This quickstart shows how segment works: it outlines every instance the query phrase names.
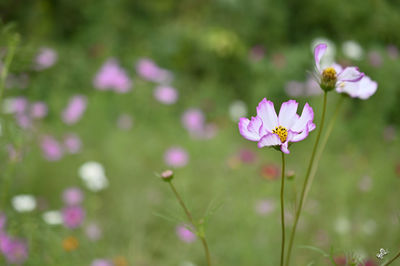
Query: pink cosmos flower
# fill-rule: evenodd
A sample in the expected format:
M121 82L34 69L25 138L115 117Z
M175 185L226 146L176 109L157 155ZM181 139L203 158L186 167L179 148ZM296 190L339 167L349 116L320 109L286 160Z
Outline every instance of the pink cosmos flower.
M172 74L167 70L158 67L156 63L150 59L146 58L143 58L138 61L136 65L136 70L139 75L144 79L146 80L164 84L169 84L172 80Z
M80 151L82 144L81 140L80 139L76 134L71 133L64 136L64 144L65 148L69 153L74 154L78 153Z
M200 109L190 108L185 111L181 119L183 125L189 132L190 133L198 132L203 130L205 123L205 117L203 113Z
M154 91L154 95L155 99L164 104L169 105L173 104L177 101L178 97L178 93L176 89L172 87L168 86L158 86Z
M183 167L188 163L189 157L187 153L183 148L179 147L171 147L165 152L164 157L165 163L169 166L177 168Z
M21 114L16 114L15 118L17 123L21 128L26 129L31 128L32 126L32 119L27 115L23 113Z
M72 229L79 227L83 222L85 217L85 212L82 207L78 206L71 206L64 208L62 211L63 222L65 227Z
M84 197L83 193L81 189L76 187L71 187L66 189L65 189L62 195L63 202L67 205L69 206L73 206L78 205L82 203Z
M51 136L47 135L43 137L42 136L41 144L41 148L44 156L47 160L52 161L56 161L61 159L63 155L63 151L60 145L56 139Z
M95 259L91 264L91 266L112 266L114 265L110 260L102 259Z
M176 227L176 233L180 240L181 240L186 243L191 243L195 241L197 237L196 236L191 230L189 230L187 226L183 225L180 225Z
M280 109L279 115L276 114L273 103L265 98L259 103L257 110L257 116L251 118L251 120L242 117L239 122L239 130L241 135L245 138L251 141L257 141L259 148L270 146L280 147L281 151L285 153L290 153L288 148L289 142L297 142L303 140L308 136L309 132L315 129L315 124L313 123L314 113L312 108L306 103L300 116L296 114L298 106L298 104L294 99L283 103Z
M87 99L85 96L81 95L75 95L70 99L68 104L67 106L62 113L62 118L65 124L71 125L74 124L78 122L85 111L86 109L87 103Z
M315 63L317 71L318 81L322 89L326 90L330 90L351 82L356 82L362 79L365 73L360 72L357 67L348 67L341 69L336 68L336 64L328 67L323 67L321 64L321 59L325 53L327 49L327 44L321 43L316 46L314 51L314 55Z
M35 119L40 119L46 116L48 111L47 105L43 102L34 102L30 107L30 116Z
M57 60L58 56L55 50L50 48L41 48L38 54L35 59L36 67L37 70L43 70L48 68L54 65Z
M28 257L28 247L25 241L23 240L13 238L3 233L0 236L0 251L2 252L6 259L8 263L20 265L24 263Z
M13 99L10 99L8 108L8 112L18 114L23 114L26 110L28 106L28 100L24 97L17 97Z
M85 229L85 233L90 240L95 241L99 240L102 236L102 231L100 227L95 223L90 223Z
M131 90L133 83L129 77L124 69L120 67L117 60L112 58L106 61L99 71L95 77L93 81L94 87L99 90L113 90L119 93L125 93Z

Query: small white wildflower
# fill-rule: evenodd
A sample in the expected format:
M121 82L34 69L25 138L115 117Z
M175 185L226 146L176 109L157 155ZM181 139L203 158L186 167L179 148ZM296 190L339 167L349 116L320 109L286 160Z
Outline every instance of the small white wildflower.
M25 194L21 194L23 195L18 195L13 197L11 201L12 205L17 212L26 212L33 211L36 207L36 201L34 196Z
M247 108L246 104L243 101L237 100L233 102L232 102L230 106L229 107L229 113L230 117L233 122L238 122L241 117L243 117L247 116Z
M388 254L389 252L389 251L382 248L378 251L380 252L376 255L377 258L382 260L384 256Z
M62 216L60 212L61 211L54 210L52 211L48 211L44 213L43 213L42 217L45 222L50 225L58 225L62 223Z
M347 57L355 60L359 60L362 59L363 55L363 49L360 44L354 41L347 41L342 44L342 48L343 52Z
M82 179L89 190L95 191L99 191L104 189L109 186L107 185L109 184L103 167L100 163L94 161L90 161L85 163L79 168L79 175Z

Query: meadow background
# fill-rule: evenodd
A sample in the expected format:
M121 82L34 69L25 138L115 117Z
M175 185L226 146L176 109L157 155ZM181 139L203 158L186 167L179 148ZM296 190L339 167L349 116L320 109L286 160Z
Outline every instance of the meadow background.
M319 251L303 246L313 246L332 254L338 265L345 265L343 257L359 257L365 265L380 265L375 256L380 248L388 249L392 255L400 248L400 159L398 129L400 118L399 61L400 30L400 1L366 0L344 1L295 0L277 1L268 0L160 1L99 0L95 1L47 0L26 1L4 0L0 2L1 34L1 62L5 62L9 43L19 36L2 99L0 150L0 204L7 221L1 230L25 243L29 247L20 249L23 265L90 265L100 258L115 266L205 266L200 241L181 229L185 217L168 186L155 174L172 167L175 173L174 183L197 219L211 209L205 228L214 265L278 265L280 245L279 195L280 155L272 149L257 149L256 144L242 138L237 129L238 116L254 116L256 104L265 97L275 102L275 106L290 98L300 101L300 109L306 101L315 109L317 128L322 105L322 97L310 82L308 72L313 70L312 45L319 40L329 40L330 47L335 47L335 60L344 65L356 65L379 84L377 93L367 100L347 99L328 144L301 220L294 250L292 265L332 265ZM304 141L292 146L286 165L295 177L289 181L286 194L289 225L296 196L301 187L316 132ZM70 187L78 188L85 197L78 207L85 212L84 219L71 229L63 223L58 212L66 209L62 194ZM99 89L94 80L111 57L117 62L123 85L115 89ZM108 183L97 190L89 187L79 172L81 166L93 160L104 168L104 176ZM179 98L167 105L154 96L159 85L175 88ZM138 65L146 57L164 77L152 79L140 72ZM14 206L17 195L31 195L36 205L32 208ZM165 158L170 147L180 147L175 166ZM333 112L338 95L333 91L329 94L328 119ZM71 111L75 119L67 120L65 112L74 96L78 103ZM182 123L189 110L194 122L194 128ZM0 265L7 265L7 256L1 256Z

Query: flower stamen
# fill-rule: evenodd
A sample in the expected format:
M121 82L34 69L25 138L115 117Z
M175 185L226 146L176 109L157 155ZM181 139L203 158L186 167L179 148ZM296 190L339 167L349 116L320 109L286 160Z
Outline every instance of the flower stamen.
M274 130L272 130L272 133L277 134L280 139L283 144L286 141L288 133L286 128L282 127L283 126L278 126L277 128L276 126Z

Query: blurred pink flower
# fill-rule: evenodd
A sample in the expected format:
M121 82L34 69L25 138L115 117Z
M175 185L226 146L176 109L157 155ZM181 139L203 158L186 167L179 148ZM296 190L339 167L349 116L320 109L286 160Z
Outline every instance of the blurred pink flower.
M376 67L380 67L381 66L383 61L382 57L378 51L372 51L368 53L369 62L372 66Z
M169 166L173 167L178 168L185 166L188 163L189 157L187 153L183 148L179 147L171 147L165 152L164 157L165 163Z
M83 222L85 217L85 212L82 207L78 206L71 206L64 208L62 211L63 222L65 227L72 229L79 227Z
M102 231L100 227L95 223L90 223L85 229L85 233L90 240L95 241L99 240L102 236Z
M136 70L138 74L139 75L144 79L146 80L164 84L169 84L172 80L172 74L167 70L158 67L156 63L150 59L146 58L142 58L137 62L136 66Z
M239 156L240 160L244 163L254 163L257 158L256 153L249 149L241 149L239 152Z
M154 91L154 95L155 99L164 104L169 105L173 104L177 101L178 97L178 93L176 89L172 87L168 86L158 86Z
M24 263L28 257L28 247L26 241L18 239L13 238L9 236L4 233L3 232L0 236L0 251L2 252L6 259L8 263L20 265Z
M389 57L393 60L398 58L399 52L398 48L394 45L390 45L388 46L387 47L387 52Z
M84 197L83 193L81 189L76 187L71 187L66 189L65 189L62 195L63 202L67 205L69 206L73 206L78 205L82 203Z
M47 135L42 137L41 142L41 148L44 156L47 160L52 161L56 161L62 158L63 152L61 147L57 140L52 137L52 136Z
M15 97L17 98L9 99L8 104L6 104L6 106L7 112L12 113L18 114L22 114L26 111L28 104L28 102L26 98L24 97Z
M99 90L113 90L119 93L125 93L131 90L133 83L123 68L119 66L118 61L112 58L105 62L99 71L96 75L93 81L94 87Z
M31 128L32 124L32 120L31 119L28 115L24 114L16 114L16 121L19 126L24 129L26 129Z
M181 240L186 243L191 243L195 241L197 237L196 236L192 231L188 229L188 226L184 225L180 225L176 227L176 233L180 240Z
M274 201L270 200L260 200L256 203L255 208L255 210L257 214L264 216L274 211L275 209L275 205Z
M182 116L181 120L184 127L186 129L191 133L198 131L203 131L205 123L205 117L203 113L200 109L191 108L186 110Z
M265 54L265 48L261 45L257 45L253 47L252 47L249 53L249 59L256 62L259 61L260 61L264 58Z
M71 133L64 136L64 146L67 151L72 154L75 154L79 152L81 148L82 144L80 138L75 134Z
M58 58L58 56L55 50L50 48L41 48L38 54L35 59L36 66L35 67L36 70L43 70L48 68L54 65Z
M91 266L112 266L114 265L110 260L102 259L95 259L91 264Z
M40 119L46 116L48 111L47 105L43 102L34 102L30 107L30 115L31 117L36 119Z
M67 106L62 113L62 118L65 124L71 125L77 123L81 118L86 109L87 103L87 99L85 96L81 95L76 95L72 97L71 97Z
M128 114L122 114L118 117L117 124L117 125L120 129L127 130L131 129L133 124L132 117Z

